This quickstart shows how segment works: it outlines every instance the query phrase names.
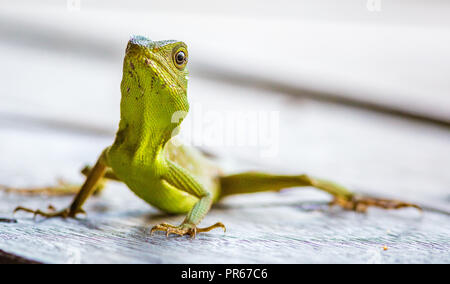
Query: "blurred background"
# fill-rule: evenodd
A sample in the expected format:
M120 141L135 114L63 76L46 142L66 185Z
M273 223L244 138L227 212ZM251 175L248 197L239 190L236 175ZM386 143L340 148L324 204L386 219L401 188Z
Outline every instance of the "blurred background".
M306 172L328 177L362 190L417 201L423 200L449 209L450 123L450 2L441 0L419 1L388 0L244 1L136 1L55 0L51 1L0 1L0 57L2 64L0 75L0 161L3 165L0 176L7 183L27 184L40 181L44 175L51 181L55 175L70 176L82 163L93 162L98 151L112 141L119 119L120 85L123 55L126 44L131 35L145 35L155 40L174 39L185 41L189 47L189 94L193 111L215 110L221 112L254 110L279 113L279 128L275 129L277 154L269 158L261 157L259 147L207 144L199 146L216 155L244 161L249 165L284 172Z

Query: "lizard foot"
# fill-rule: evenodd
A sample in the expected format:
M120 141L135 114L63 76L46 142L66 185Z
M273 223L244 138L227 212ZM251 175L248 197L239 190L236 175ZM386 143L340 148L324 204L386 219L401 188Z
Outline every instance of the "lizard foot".
M32 213L34 214L33 218L34 218L39 215L44 217L47 218L61 217L65 219L68 218L75 218L77 214L86 214L86 213L83 209L79 209L75 212L73 212L68 208L60 211L56 211L54 207L50 204L47 209L51 212L45 212L38 209L39 210L34 210L20 206L16 208L13 212L14 213L21 211Z
M336 205L340 206L346 210L350 210L360 212L362 213L367 211L368 207L372 206L381 208L386 209L398 209L408 207L412 207L417 209L421 211L421 207L415 204L409 203L404 202L396 200L383 199L361 196L354 196L350 199L348 199L337 197L333 198L335 199L330 203L331 206Z
M170 224L164 223L157 225L156 225L151 229L150 233L152 236L154 231L165 231L168 238L170 234L176 234L181 236L184 235L190 235L191 238L195 238L196 234L200 232L207 232L216 228L222 228L225 233L226 229L225 226L221 223L219 222L211 226L204 228L199 228L192 224L183 223L179 226L175 226Z

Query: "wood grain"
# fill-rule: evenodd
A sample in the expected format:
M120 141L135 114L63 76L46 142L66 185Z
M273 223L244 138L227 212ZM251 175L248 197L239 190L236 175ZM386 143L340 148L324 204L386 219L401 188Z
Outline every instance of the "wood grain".
M86 205L87 217L80 220L42 219L33 220L31 216L21 213L14 216L18 223L0 223L0 250L34 261L49 263L330 263L448 263L450 258L449 242L450 230L449 215L428 211L421 213L412 209L388 212L372 208L366 215L343 211L337 208L330 209L325 205L329 197L312 189L294 189L277 194L273 193L231 197L213 209L202 224L207 225L220 221L226 224L228 232L215 231L200 235L195 240L173 237L168 239L160 233L149 237L148 230L152 225L162 222L179 223L183 216L165 216L135 197L124 185L110 183L102 196L93 198ZM3 122L1 128L0 155L2 159L0 166L0 181L13 185L51 184L58 175L72 181L82 181L77 171L84 163L92 163L102 148L113 138L74 134L65 134L42 127L29 128L13 122ZM3 193L0 197L0 218L13 218L11 211L18 205L44 209L51 203L57 208L62 208L70 203L70 198L26 197ZM445 179L436 179L431 186L418 189L408 199L433 205L437 199L448 208L448 193L445 189ZM362 190L377 193L371 181L363 178L360 182ZM233 169L253 167L243 162L236 164L226 160L227 167ZM398 183L389 184L395 197L404 197ZM358 170L348 172L346 178L357 177L359 172L364 172L364 163ZM427 191L436 185L445 191ZM324 163L329 158L317 156ZM390 164L390 169L395 171L394 164ZM409 178L406 172L401 179ZM319 134L316 141L324 138ZM328 171L326 165L321 171ZM426 176L434 173L422 173Z

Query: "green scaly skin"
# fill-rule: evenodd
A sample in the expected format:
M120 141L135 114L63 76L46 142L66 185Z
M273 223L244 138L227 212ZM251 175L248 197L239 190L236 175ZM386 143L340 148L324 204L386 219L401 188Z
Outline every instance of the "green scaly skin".
M152 232L158 230L181 235L187 234L195 237L196 232L204 232L219 227L226 229L221 222L206 228L197 227L210 209L212 204L229 195L267 191L277 191L287 187L312 186L332 194L335 198L333 203L351 210L364 211L369 206L377 206L385 208L419 207L403 202L362 197L358 197L343 187L330 182L305 175L291 176L251 172L228 176L224 176L219 168L195 149L171 143L174 131L181 123L189 108L187 96L187 63L188 53L186 44L178 41L153 41L141 36L135 36L128 42L123 65L123 76L121 84L121 119L114 143L103 151L95 166L82 170L87 178L70 207L58 212L46 212L19 207L15 211L21 210L48 217L74 217L79 213L84 213L82 206L88 197L107 179L111 179L123 182L139 197L151 205L165 212L187 215L183 222L177 226L164 223L153 227Z

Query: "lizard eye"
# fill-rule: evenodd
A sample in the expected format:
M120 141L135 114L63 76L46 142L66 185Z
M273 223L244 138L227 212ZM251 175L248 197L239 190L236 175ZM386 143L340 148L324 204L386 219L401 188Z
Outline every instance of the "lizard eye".
M173 58L175 66L179 69L183 69L187 62L187 55L185 51L183 50L177 50L179 51L175 52Z
M176 63L179 65L183 64L186 58L186 57L183 51L181 51L177 53L176 56Z

